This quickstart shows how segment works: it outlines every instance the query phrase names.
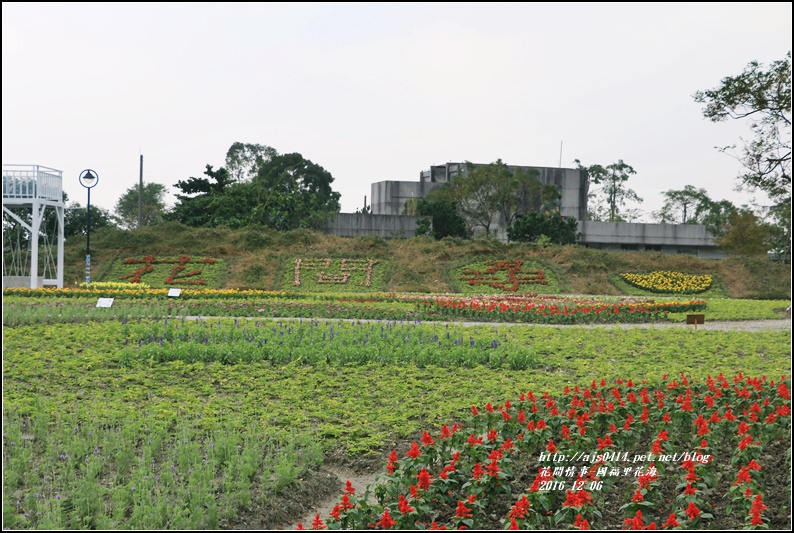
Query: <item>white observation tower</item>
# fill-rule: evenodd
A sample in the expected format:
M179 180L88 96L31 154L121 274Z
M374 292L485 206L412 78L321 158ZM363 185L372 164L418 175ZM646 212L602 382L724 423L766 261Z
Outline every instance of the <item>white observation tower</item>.
M32 289L48 286L63 288L64 219L64 208L62 188L62 171L38 165L4 165L2 178L3 240L3 287L28 287Z

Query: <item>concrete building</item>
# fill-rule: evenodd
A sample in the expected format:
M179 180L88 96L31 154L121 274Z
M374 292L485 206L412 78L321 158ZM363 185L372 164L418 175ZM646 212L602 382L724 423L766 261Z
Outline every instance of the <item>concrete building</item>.
M537 179L543 184L557 187L560 199L558 207L562 216L576 218L581 236L580 243L585 246L607 250L653 250L668 253L686 253L705 258L721 258L726 255L717 247L715 238L701 225L654 224L587 221L587 207L589 187L589 178L586 171L578 169L518 166L508 165L511 170L537 170ZM444 186L457 175L466 173L467 163L452 162L442 165L437 165L420 172L419 182L397 181L384 181L373 183L371 187L371 207L373 216L403 217L406 204L410 199L425 198L430 192ZM507 240L505 225L497 220L495 237L503 241ZM395 232L384 228L384 230L370 230L382 236L395 236ZM410 233L411 221L406 220L407 226L401 225L401 234ZM348 224L350 215L340 214L338 218L344 219ZM353 231L348 228L345 234L349 234ZM390 217L390 224L397 224Z

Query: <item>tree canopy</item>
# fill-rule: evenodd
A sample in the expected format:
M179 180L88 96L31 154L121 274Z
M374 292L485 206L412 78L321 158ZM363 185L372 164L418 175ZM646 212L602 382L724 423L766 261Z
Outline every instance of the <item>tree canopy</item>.
M703 116L715 123L730 119L747 120L754 135L752 140L741 139L743 146L740 152L733 156L744 166L744 172L738 176L743 186L764 191L777 204L791 201L791 51L782 60L774 61L767 70L757 61L750 62L741 74L723 78L718 88L697 92L692 96L697 103L705 104ZM717 148L723 152L734 152L736 145Z
M164 198L166 187L162 184L151 182L145 182L139 199L139 185L135 185L126 190L119 199L114 208L116 220L121 228L126 229L138 228L139 223L139 200L142 205L142 225L145 226L157 223L161 221L166 210Z
M677 190L671 189L663 193L665 201L661 209L653 213L653 217L659 222L666 223L695 224L702 224L706 226L710 233L716 237L720 237L724 232L731 216L736 213L738 209L734 204L727 200L714 201L708 195L706 189L698 189L691 185L687 185L682 189Z
M211 165L207 165L204 178L192 177L175 185L182 192L177 195L177 203L168 218L193 226L220 226L239 227L254 224L270 227L277 230L286 230L301 227L319 227L339 210L339 193L332 190L333 176L322 167L303 158L302 154L277 154L273 148L235 143L229 151L239 178L233 177L228 168L213 169Z
M724 249L730 254L744 256L765 255L771 248L770 240L772 235L771 228L760 220L751 210L743 209L733 213L730 217L724 233L718 240L718 245Z
M459 212L466 220L469 227L469 232L478 227L483 228L489 235L492 228L500 222L506 227L510 226L519 214L529 209L538 208L543 199L557 192L555 186L543 186L537 179L538 171L531 169L511 168L500 160L488 165L475 165L467 161L465 171L453 177L448 185L440 190L439 194L456 205Z
M416 199L416 203L406 204L406 213L411 212L422 217L417 223L416 235L431 235L436 239L447 237L470 238L470 233L462 216L458 213L456 203L452 201L439 196L436 190L430 193L427 198Z
M598 221L622 222L626 219L621 215L621 208L629 201L642 202L643 200L631 189L627 185L628 179L637 172L622 160L606 166L595 164L585 168L578 159L574 161L580 170L586 170L592 183L600 186L589 193L588 198L593 201L588 207L588 219Z

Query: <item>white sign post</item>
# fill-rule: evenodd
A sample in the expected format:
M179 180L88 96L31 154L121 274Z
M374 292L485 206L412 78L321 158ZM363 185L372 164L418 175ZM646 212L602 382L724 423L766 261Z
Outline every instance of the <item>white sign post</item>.
M99 308L108 308L112 307L113 302L115 298L99 298L96 307Z
M170 288L167 295L169 297L179 297L181 293L181 289L179 288Z

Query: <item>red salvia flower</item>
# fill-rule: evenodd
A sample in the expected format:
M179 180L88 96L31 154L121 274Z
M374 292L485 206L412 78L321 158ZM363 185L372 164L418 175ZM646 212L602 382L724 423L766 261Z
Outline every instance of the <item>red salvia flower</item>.
M685 512L689 517L690 520L693 520L701 515L701 510L696 506L694 502L690 502Z
M630 529L637 530L641 530L645 529L645 523L642 514L641 510L638 510L633 518L625 519L623 524Z
M558 451L555 445L554 444L552 439L549 439L547 446L547 451L554 453Z
M419 448L418 443L414 441L410 449L410 450L405 454L414 459L418 458L421 454L421 452Z
M427 468L423 467L422 468L417 476L418 480L418 488L425 490L429 489L432 479L432 477L426 469Z
M326 528L327 527L321 518L319 512L315 517L312 523L312 530L321 530Z
M671 513L669 516L668 520L664 523L663 527L667 528L668 527L677 527L682 525L676 520L676 515Z
M573 525L576 528L580 530L589 530L590 528L589 522L587 520L583 520L583 518L581 514L577 514L577 516L576 520Z
M498 462L495 458L487 467L488 473L488 475L496 479L500 479L499 478L498 474L501 470L498 465Z
M422 444L428 446L434 444L434 440L430 434L426 431L424 431L421 440Z
M388 529L392 527L398 523L392 519L388 508L386 508L383 513L380 520L375 524L384 529Z
M467 518L472 517L472 512L471 514L472 509L465 506L465 502L459 499L456 511L456 518Z
M510 512L506 515L510 518L516 518L521 519L526 518L528 512L531 504L527 499L526 495L522 495L522 498L515 503L512 507Z
M408 514L417 510L410 506L408 499L406 499L404 495L400 494L398 504L398 509L401 514Z
M354 506L349 500L349 493L345 493L342 498L340 504L341 508L347 510L345 509L350 509L354 508Z

